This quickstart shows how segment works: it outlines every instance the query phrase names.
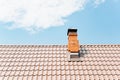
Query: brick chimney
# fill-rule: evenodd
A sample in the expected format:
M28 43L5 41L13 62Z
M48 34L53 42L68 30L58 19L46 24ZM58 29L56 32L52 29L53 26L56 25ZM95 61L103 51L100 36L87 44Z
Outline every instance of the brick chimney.
M79 42L77 38L77 29L68 29L67 36L68 34L68 51L72 52L73 53L79 52Z
M79 54L80 56L79 50L80 52L80 48L79 45L80 47L78 39L77 35L78 37L77 33L77 29L71 28L67 30L69 31L67 33L68 39L68 60L71 61L78 61L80 57Z

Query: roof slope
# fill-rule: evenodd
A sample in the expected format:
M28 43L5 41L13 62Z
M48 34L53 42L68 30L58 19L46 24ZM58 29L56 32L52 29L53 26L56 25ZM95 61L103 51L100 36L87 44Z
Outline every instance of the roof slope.
M66 52L67 54L67 46L65 45L0 45L0 80L62 80L76 80L74 79L81 80L99 80L97 79L103 80L101 79L109 80L107 79L111 80L115 79L116 80L120 79L120 45L81 45L81 52L80 50L81 56L80 54L81 61L77 62L68 62Z

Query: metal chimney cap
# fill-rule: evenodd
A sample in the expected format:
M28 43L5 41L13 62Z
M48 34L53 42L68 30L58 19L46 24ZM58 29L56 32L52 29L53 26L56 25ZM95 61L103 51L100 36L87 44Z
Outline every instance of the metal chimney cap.
M77 32L77 29L73 28L69 28L67 34L68 36L69 32Z

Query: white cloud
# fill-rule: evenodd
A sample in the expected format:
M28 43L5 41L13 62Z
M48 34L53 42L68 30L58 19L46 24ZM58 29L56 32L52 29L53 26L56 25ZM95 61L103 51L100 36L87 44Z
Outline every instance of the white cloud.
M105 0L95 0L94 2L95 6L99 6L98 5L105 2Z
M57 26L55 27L62 25L64 25L66 20L65 18L72 14L73 13L84 8L85 3L86 5L87 0L0 0L0 22L9 23L9 22L13 23L13 25L9 27L14 28L22 28L32 32L37 31L41 29L45 29L50 27L54 27ZM95 0L95 4L99 4L100 3L105 1L103 0Z

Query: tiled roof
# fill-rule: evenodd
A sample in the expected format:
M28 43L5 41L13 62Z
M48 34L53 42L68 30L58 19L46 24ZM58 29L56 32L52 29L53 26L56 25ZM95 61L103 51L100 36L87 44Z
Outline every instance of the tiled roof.
M67 50L67 46L65 45L0 45L0 80L76 80L74 79L79 80L113 80L120 80L120 45L81 45L80 48L80 61L76 62L70 61L72 62L67 61L67 54L66 56Z

